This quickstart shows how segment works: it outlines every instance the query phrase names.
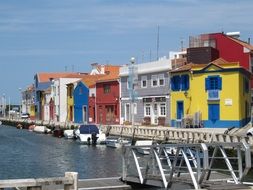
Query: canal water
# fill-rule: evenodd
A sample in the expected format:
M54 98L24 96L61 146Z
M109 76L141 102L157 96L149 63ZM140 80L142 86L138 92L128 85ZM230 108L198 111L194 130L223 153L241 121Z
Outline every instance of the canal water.
M47 177L53 177L64 176L64 172L73 171L79 173L79 178L113 177L121 175L121 162L122 164L121 155L121 150L109 148L103 145L99 146L93 146L81 145L75 141L62 138L54 138L50 135L39 134L31 132L27 130L19 130L13 127L1 126L0 129L0 166L1 170L0 175L0 179L34 178Z

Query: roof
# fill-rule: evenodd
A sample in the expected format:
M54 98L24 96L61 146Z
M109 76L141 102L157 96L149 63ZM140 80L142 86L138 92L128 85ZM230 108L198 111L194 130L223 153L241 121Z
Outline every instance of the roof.
M40 82L47 82L51 80L51 79L60 78L65 78L63 77L69 78L78 77L76 76L81 77L79 76L83 74L81 74L76 72L77 73L68 72L50 73L52 72L45 73L41 72L43 73L37 73L38 81L38 82L42 83Z
M241 40L231 37L226 35L228 38L232 40L246 48L250 50L251 51L253 51L253 46L250 44Z
M81 80L86 86L90 88L95 86L96 82L105 75L98 74L96 75L89 75L83 76Z
M171 71L169 72L171 73L175 73L191 71L196 72L203 71L207 69L209 67L213 65L221 69L229 69L233 68L246 70L244 71L249 75L251 75L251 73L239 65L239 62L228 62L221 58L220 58L213 61L208 64L196 64L190 63L188 64Z
M105 75L98 80L97 82L113 81L119 79L119 70L121 66L110 66L106 72L105 70Z

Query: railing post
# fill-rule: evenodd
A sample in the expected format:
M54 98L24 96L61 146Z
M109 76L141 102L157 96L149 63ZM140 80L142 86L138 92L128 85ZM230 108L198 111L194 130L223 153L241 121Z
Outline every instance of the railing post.
M64 185L64 190L78 190L78 173L76 172L65 172L65 177L68 178L72 178L73 180L73 184L69 185Z

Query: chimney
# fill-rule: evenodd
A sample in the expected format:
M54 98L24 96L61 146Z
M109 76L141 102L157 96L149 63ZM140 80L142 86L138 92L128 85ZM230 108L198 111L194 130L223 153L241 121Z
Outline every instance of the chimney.
M105 74L105 65L101 65L101 69L100 74Z

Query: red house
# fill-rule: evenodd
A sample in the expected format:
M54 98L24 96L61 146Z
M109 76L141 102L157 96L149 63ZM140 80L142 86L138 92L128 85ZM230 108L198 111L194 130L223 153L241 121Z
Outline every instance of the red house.
M239 62L241 66L251 72L253 71L253 47L249 41L245 42L239 39L240 32L235 32L231 33L226 33L228 34L220 33L203 34L196 37L190 37L189 43L189 47L187 50L187 62L195 62L194 60L199 63L202 61L203 64L205 61L210 62L218 58L222 58L229 62ZM253 81L251 81L251 86L253 89ZM201 51L200 55L195 53Z
M97 81L96 84L96 123L103 124L119 124L120 122L119 103L119 70L120 66L110 66L110 70L108 74Z

